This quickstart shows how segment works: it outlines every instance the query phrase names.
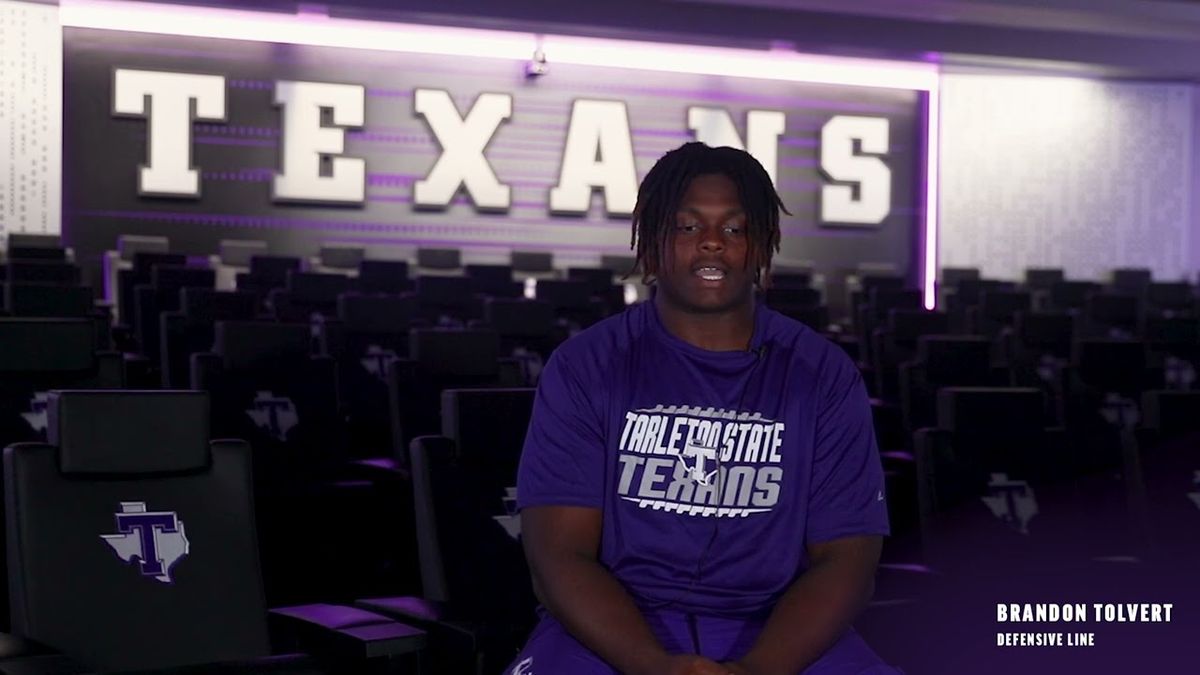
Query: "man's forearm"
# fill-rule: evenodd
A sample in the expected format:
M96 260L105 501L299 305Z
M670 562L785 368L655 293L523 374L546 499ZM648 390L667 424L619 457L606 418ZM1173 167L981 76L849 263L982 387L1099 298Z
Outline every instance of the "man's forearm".
M596 560L580 556L564 556L548 565L551 569L534 570L534 582L541 600L549 611L574 637L620 672L632 674L651 673L667 655L625 588Z
M776 605L750 652L738 662L755 675L796 675L814 662L839 639L868 601L873 591L873 580L864 581L858 569L831 561L825 561L813 565L794 582Z

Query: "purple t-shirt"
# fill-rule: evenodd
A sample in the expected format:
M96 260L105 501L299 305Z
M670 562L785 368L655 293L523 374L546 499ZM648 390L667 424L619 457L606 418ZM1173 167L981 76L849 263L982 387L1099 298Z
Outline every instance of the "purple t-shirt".
M518 475L518 506L568 505L598 508L604 512L600 559L643 609L669 607L694 613L743 616L767 613L807 565L805 545L848 536L889 533L883 478L866 388L854 363L839 347L800 323L758 304L749 351L714 352L695 347L667 332L651 300L634 306L569 339L552 354L541 376Z

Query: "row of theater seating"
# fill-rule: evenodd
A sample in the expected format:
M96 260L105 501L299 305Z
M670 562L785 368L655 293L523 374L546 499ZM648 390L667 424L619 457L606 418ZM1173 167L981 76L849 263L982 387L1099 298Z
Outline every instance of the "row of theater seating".
M510 356L515 347L543 357L570 331L543 302L491 297L479 324L448 312L422 316L420 296L339 292L313 316L298 312L294 323L268 314L258 291L230 293L185 286L175 290L180 310L158 312L162 370L167 386L192 386L212 394L210 423L215 434L249 439L256 465L258 511L268 594L272 604L379 596L365 605L402 612L432 631L442 667L467 654L492 673L507 659L531 619L527 578L505 506L526 421L532 390L487 390L488 410L508 411L496 420L464 414L457 386L533 385L537 360ZM1018 483L1073 480L1099 468L1125 468L1130 438L1152 438L1188 419L1177 411L1197 408L1193 393L1158 391L1164 384L1186 389L1187 345L1196 346L1194 305L1145 312L1141 327L1165 320L1171 340L1093 339L1078 327L1090 319L1077 308L1034 311L1037 289L983 288L970 303L971 282L946 314L921 311L920 297L897 278L863 277L855 323L829 334L859 359L878 399L874 409L889 482L889 505L899 534L996 486L995 473ZM38 368L51 363L69 364L59 370L98 378L118 372L119 386L146 380L145 357L100 353L107 323L103 315L76 322L3 321L0 329L24 331L29 350L12 352L4 379L15 393L3 405L22 434L36 426L49 389L94 385L94 378L68 379ZM765 301L819 329L830 330L820 293L799 274L780 276ZM537 324L558 329L539 350L526 335L502 335L495 309L541 307ZM307 538L317 517L331 514L345 523L336 542L314 552ZM999 392L996 399L948 386L1033 385ZM505 565L505 577L478 579L478 559ZM276 295L302 288L305 277L291 268ZM341 551L352 544L361 554L354 572L346 575ZM295 559L308 559L329 573L317 585ZM179 267L149 265L150 290ZM49 356L56 342L76 344L75 357ZM974 405L942 403L948 397L976 396ZM424 600L396 599L420 586ZM998 302L1027 293L1030 304ZM963 326L982 335L954 335ZM1038 456L1024 449L1051 448Z
M231 637L228 629L256 623L263 613L238 586L217 613L200 603L216 578L226 586L247 566L236 556L253 554L253 541L242 528L251 519L232 517L237 508L254 509L246 444L224 441L202 448L207 416L204 393L70 393L50 395L51 444L16 445L5 452L6 504L17 578L14 623L22 635L48 643L78 659L105 664L155 664L262 655L261 633ZM1108 546L1129 544L1137 551L1136 528L1151 521L1182 523L1187 503L1173 492L1192 483L1200 432L1198 392L1149 392L1145 397L1146 419L1126 436L1126 454L1100 477L1116 486L1087 504L1058 502L1047 495L1071 490L1097 476L1057 429L1043 423L1041 392L1025 388L947 388L939 391L937 423L916 433L917 495L922 554L927 565L976 537L1004 537L1006 531L1047 538L1063 534L1052 526L1028 526L1034 517L1051 524L1084 508L1105 522ZM378 629L391 636L391 650L415 649L424 639L405 625L428 630L427 667L436 672L495 672L512 656L534 620L533 601L511 511L512 483L532 403L532 389L445 391L444 434L416 438L409 448L422 583L420 596L359 598L351 603L367 615L328 605L276 611L274 616L310 621L339 617L368 624L374 630L355 632L355 650L369 651L362 638ZM60 551L99 533L133 544L118 515L140 513L154 501L152 515L186 522L191 564L174 565L179 555L131 580L121 578L122 568L104 547L69 557ZM81 633L80 624L58 618L69 614L110 612L121 603L123 632L138 638ZM206 607L201 625L184 630L162 618L145 576L171 577L173 618L183 623ZM977 531L948 538L943 523L980 502L992 513L991 525L975 520ZM326 531L343 520L326 517L324 527L304 526L311 543L329 546ZM381 537L396 536L389 520L371 512L359 513ZM160 648L148 656L134 650L139 641L152 637ZM71 584L35 583L36 578L76 575ZM902 497L889 471L889 507ZM1122 497L1132 491L1149 496L1140 504ZM324 571L293 559L311 577ZM61 505L72 504L77 517L62 515ZM196 640L198 630L212 630L209 641ZM219 555L202 547L223 541ZM162 553L170 547L165 537L155 544ZM111 515L118 519L115 529L102 523ZM112 542L117 558L133 562ZM134 491L141 505L125 500Z

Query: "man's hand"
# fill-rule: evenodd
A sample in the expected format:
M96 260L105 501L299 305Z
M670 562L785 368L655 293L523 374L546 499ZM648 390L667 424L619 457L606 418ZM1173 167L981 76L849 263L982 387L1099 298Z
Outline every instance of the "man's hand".
M721 663L722 667L727 670L730 675L756 675L756 673L740 663L736 661L730 661Z
M668 655L655 669L653 675L732 675L733 671L723 665L699 655L687 654Z

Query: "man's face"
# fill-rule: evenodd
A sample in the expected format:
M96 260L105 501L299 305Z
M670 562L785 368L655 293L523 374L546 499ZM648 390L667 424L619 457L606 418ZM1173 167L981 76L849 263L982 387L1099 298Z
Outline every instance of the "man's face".
M673 229L669 234L658 274L659 294L674 307L692 313L725 313L753 298L754 271L747 268L747 246L746 217L734 182L723 174L699 175L692 180L680 203Z

